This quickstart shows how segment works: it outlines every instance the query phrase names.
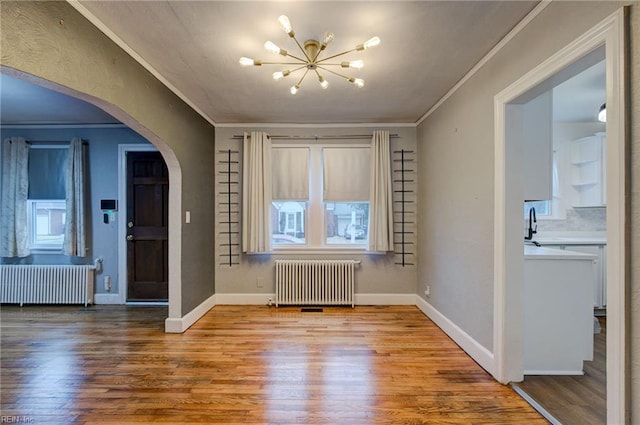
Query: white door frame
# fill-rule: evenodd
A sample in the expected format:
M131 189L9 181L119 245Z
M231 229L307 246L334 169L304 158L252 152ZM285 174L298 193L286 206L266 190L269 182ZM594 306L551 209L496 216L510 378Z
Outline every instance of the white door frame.
M523 376L521 300L522 276L511 270L510 261L522 262L522 233L519 225L517 232L511 231L508 222L514 210L509 204L508 189L507 159L509 152L506 142L506 123L505 119L507 104L536 87L579 59L604 45L606 66L607 144L607 300L607 423L623 424L628 422L627 409L627 342L625 337L626 327L627 295L625 289L626 248L625 243L626 208L625 195L627 191L625 173L626 169L625 92L625 9L620 9L495 96L494 102L495 122L495 163L494 270L494 377L502 383L521 380ZM519 213L521 216L522 206L520 201Z

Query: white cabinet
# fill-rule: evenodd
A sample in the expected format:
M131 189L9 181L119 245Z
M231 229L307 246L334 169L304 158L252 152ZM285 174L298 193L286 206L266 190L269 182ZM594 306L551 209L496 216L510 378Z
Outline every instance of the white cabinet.
M593 275L593 256L580 253L546 248L536 249L540 254L527 255L525 247L525 258L523 266L523 316L524 324L523 341L524 375L582 375L583 361L593 359L593 309L591 303L591 290Z
M523 172L524 200L552 200L552 172L553 150L552 146L553 138L552 107L553 101L551 90L522 105Z
M574 190L573 206L577 207L599 207L606 206L606 137L605 133L596 133L595 135L579 139L572 142L571 149L571 184Z
M567 250L595 255L596 257L594 270L595 276L593 283L593 300L594 308L602 309L606 307L607 302L606 297L606 245L600 244L587 245L546 243L542 243L542 245L563 250Z

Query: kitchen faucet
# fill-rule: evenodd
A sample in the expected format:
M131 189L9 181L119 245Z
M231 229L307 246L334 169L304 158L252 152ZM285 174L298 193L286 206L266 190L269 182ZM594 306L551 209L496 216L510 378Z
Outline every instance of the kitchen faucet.
M535 208L532 206L529 210L529 220L528 224L527 235L523 238L526 240L532 240L533 238L533 234L537 234L537 224ZM534 226L535 223L535 228Z

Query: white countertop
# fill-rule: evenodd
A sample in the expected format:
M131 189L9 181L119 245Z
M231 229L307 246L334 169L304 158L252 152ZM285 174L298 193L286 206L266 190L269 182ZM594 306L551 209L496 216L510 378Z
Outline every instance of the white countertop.
M545 247L538 247L534 245L526 244L524 246L524 256L525 260L546 260L550 259L563 260L595 260L596 256L591 254L551 248Z
M552 232L542 233L534 236L535 241L544 245L606 245L607 241L606 232L595 232L591 233L587 232Z

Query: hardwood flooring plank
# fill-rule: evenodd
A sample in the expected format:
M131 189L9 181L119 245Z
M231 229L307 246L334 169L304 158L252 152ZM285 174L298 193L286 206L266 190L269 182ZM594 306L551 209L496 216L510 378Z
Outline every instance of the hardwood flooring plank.
M548 423L511 389L496 382L414 306L380 306L349 308L325 308L322 313L301 313L300 309L253 306L216 306L183 335L163 333L166 308L103 306L87 309L75 307L1 307L1 415L29 418L29 423L129 424L350 424L544 424Z

